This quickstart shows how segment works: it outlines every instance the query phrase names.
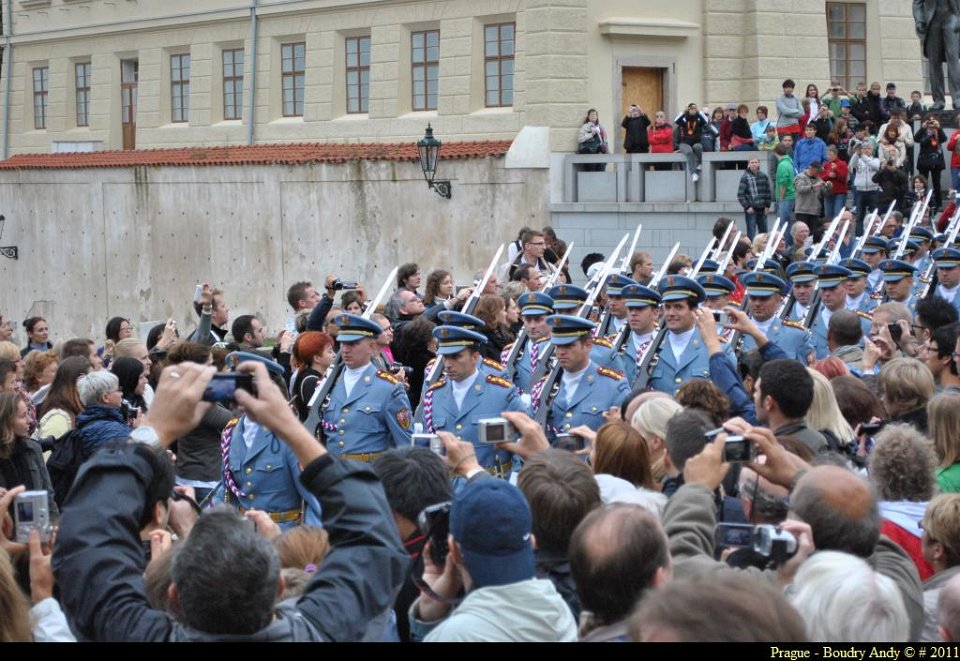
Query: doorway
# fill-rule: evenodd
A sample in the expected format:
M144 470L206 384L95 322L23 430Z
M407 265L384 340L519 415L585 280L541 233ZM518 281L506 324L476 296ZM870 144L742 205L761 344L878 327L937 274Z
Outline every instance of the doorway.
M122 150L134 150L136 146L136 117L138 77L138 60L121 60L121 94Z
M626 116L627 110L631 104L637 104L652 121L654 114L659 110L667 110L664 106L664 75L665 69L648 67L622 67L621 76L621 117Z

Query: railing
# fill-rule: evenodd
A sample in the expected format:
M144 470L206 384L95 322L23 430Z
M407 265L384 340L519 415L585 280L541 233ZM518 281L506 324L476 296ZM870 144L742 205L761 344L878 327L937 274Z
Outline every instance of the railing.
M734 152L708 152L703 154L701 175L698 182L693 182L686 170L686 156L680 153L658 154L609 154L587 155L572 154L565 157L563 168L563 200L567 203L725 202L736 201L737 186L750 158L760 158L761 170L773 178L776 160L770 151L739 151ZM603 171L586 171L585 166L595 166L600 164L606 165ZM728 169L728 164L735 164L736 169Z

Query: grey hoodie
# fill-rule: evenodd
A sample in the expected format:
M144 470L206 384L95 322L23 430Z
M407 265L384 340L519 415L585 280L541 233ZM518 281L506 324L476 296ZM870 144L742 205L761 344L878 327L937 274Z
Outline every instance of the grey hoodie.
M472 591L446 619L438 622L425 622L419 619L419 599L412 604L409 614L412 636L425 642L575 642L577 638L577 626L569 608L549 580L530 579L508 585L479 588Z

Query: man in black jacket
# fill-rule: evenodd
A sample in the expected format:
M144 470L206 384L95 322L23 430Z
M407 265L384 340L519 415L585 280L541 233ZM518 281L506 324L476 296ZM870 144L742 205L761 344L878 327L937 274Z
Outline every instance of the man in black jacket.
M631 105L627 114L622 121L621 126L625 129L624 144L624 149L626 153L647 153L649 150L649 143L647 130L651 126L651 122L647 115L636 105Z
M297 602L272 605L282 588L276 551L236 514L221 509L201 516L186 540L180 544L171 569L170 604L177 618L149 607L138 562L142 555L137 524L141 516L152 469L142 446L128 445L105 449L82 469L66 503L53 560L54 575L61 590L61 601L72 629L80 639L102 641L357 641L363 637L371 621L389 610L408 563L382 489L374 473L364 466L335 459L301 425L261 363L243 363L238 370L253 374L258 396L237 389L236 399L248 416L270 429L290 446L303 468L301 480L319 498L331 550ZM166 368L144 426L136 430L134 438L162 450L197 423L207 407L198 403L215 370L188 362Z

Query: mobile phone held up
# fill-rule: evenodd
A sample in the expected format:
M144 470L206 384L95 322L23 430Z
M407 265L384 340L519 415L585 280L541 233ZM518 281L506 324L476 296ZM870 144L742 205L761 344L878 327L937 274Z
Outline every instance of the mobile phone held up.
M234 372L216 373L205 389L202 399L209 402L228 404L235 402L235 394L237 390L244 390L256 397L256 390L252 375Z

